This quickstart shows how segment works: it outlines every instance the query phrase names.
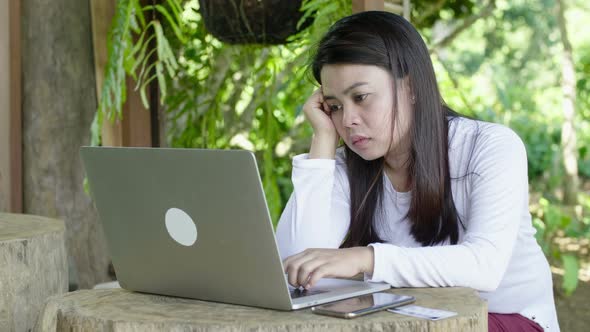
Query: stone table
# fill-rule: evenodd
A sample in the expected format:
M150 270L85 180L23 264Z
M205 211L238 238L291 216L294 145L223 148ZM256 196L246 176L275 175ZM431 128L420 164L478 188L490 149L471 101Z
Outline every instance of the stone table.
M29 331L33 328L38 315L48 297L67 292L68 282L68 275L67 256L65 246L65 228L64 221L31 215L0 213L0 331Z
M384 311L353 319L341 319L313 314L309 309L287 312L255 308L243 306L169 297L131 292L123 289L105 289L83 290L53 297L49 299L36 327L37 332L61 331L307 331L487 331L487 303L480 299L475 291L467 288L421 288L419 289L395 289L390 292L415 296L417 305L459 312L457 316L438 321L431 321L392 313Z

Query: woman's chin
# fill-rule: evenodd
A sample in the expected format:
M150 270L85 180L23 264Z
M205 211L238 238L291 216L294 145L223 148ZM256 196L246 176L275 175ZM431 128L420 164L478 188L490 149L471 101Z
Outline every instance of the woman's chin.
M356 149L351 149L352 151L366 161L370 161L375 160L379 158L383 157L383 154L379 154L378 152L369 150L362 150L360 151Z

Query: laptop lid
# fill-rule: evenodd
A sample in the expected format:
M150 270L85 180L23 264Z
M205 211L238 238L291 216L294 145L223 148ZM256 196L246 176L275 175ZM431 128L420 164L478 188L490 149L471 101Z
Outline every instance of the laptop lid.
M81 147L81 153L89 181L90 188L101 220L119 282L123 288L136 291L286 310L293 309L254 155L245 150L214 150L147 148Z

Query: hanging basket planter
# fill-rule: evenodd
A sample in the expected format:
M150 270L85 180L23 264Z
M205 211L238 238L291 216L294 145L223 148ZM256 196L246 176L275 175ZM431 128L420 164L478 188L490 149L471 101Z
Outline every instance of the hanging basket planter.
M288 37L298 32L297 24L303 14L300 10L302 0L199 0L200 10L206 28L211 34L221 41L232 44L285 44ZM303 29L312 23L312 19L307 19L299 30Z

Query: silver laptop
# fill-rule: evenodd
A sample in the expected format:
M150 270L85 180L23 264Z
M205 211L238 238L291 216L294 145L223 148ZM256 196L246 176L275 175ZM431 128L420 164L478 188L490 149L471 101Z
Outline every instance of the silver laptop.
M310 291L301 291L290 286L286 280L254 155L245 150L222 150L137 148L82 147L81 153L88 177L90 189L102 223L119 283L122 288L134 291L284 310L292 310L389 289L388 284L336 279L323 279Z

